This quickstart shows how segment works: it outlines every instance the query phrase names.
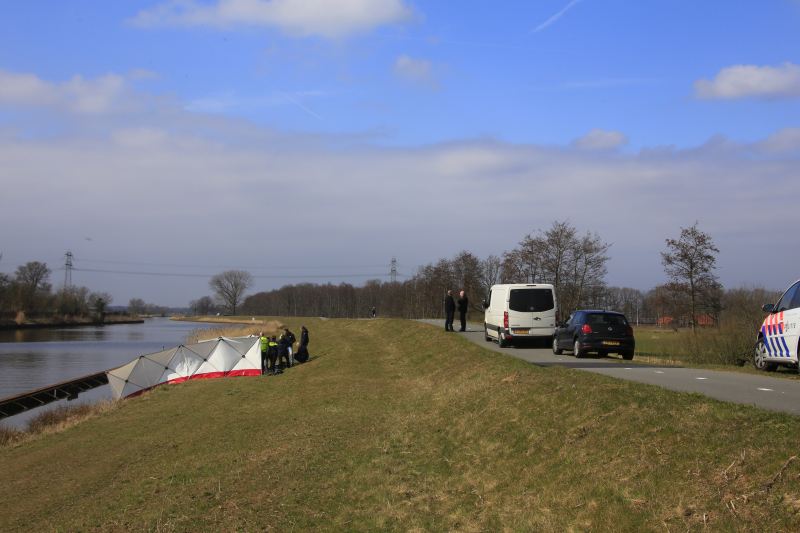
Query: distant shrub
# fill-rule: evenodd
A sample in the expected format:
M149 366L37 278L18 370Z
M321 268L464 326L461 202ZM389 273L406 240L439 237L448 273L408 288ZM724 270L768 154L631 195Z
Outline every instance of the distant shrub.
M271 320L264 323L252 325L250 324L221 324L208 327L197 328L190 331L184 339L186 343L195 343L202 340L214 339L220 337L239 337L251 335L257 335L262 331L268 335L278 335L285 327L282 323L276 320Z
M114 400L106 399L101 399L94 402L83 402L72 404L59 404L54 407L42 410L29 420L24 431L11 428L0 423L0 446L7 446L25 442L38 435L56 433L73 426L97 414L113 409L118 404Z

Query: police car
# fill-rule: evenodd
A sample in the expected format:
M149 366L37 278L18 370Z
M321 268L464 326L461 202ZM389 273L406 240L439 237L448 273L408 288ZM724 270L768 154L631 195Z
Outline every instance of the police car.
M785 292L776 304L766 304L761 308L770 314L764 321L758 335L753 358L753 362L756 369L769 372L774 370L779 365L796 367L798 363L798 339L800 320L800 281L797 281Z

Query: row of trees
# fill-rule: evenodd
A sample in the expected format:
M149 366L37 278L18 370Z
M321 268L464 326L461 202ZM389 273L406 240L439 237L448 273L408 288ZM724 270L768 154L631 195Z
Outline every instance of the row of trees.
M779 295L755 286L724 291L714 273L716 248L710 236L700 231L697 223L689 228L682 228L679 239L668 239L662 261L668 281L647 291L626 287L607 286L605 279L611 244L603 242L599 235L590 233L581 234L567 222L555 221L549 229L526 235L513 250L482 259L467 251L418 267L407 281L399 282L367 281L363 286L303 283L251 295L245 299L241 309L246 314L295 316L366 317L374 305L382 316L410 318L435 318L444 316L444 294L450 289L467 291L473 312L482 312L481 304L492 285L500 283L552 283L556 288L562 318L578 308L613 309L625 313L632 322L694 327L698 323L718 323L723 314L739 313L753 304L758 311L762 303L775 300ZM218 292L217 301L222 302L224 296Z
M18 266L13 276L0 272L0 315L24 313L25 316L34 317L57 315L79 316L97 313L103 316L114 298L105 291L94 291L82 286L61 286L54 292L50 279L52 272L45 263L34 261Z
M166 306L161 306L151 303L146 303L142 298L131 298L127 307L129 314L133 316L150 315L158 315L165 316L171 312L171 308Z
M317 315L335 317L367 316L372 306L376 306L382 315L410 318L444 317L444 294L450 289L467 291L473 311L482 312L481 303L487 297L490 286L500 283L552 283L556 288L563 314L584 306L602 307L609 296L634 311L641 305L641 293L633 289L609 289L605 283L610 244L604 243L597 234L580 235L577 229L565 222L554 222L548 230L526 235L514 249L499 256L491 255L482 259L467 251L418 267L408 281L392 283L370 280L359 288L346 283L320 285L308 283L285 286L279 289L250 296L244 302L243 310L250 314L286 315Z

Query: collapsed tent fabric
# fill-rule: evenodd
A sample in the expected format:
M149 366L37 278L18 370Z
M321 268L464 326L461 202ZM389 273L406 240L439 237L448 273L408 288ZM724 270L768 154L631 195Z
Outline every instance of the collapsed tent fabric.
M174 347L163 351L141 356L128 364L106 372L115 399L125 398L164 383L178 383L191 379L242 376L255 376L262 375L260 347L260 337L251 335L246 337L222 337Z

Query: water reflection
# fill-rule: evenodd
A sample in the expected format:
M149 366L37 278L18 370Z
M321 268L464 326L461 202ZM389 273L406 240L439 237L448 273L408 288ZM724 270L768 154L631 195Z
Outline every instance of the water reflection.
M0 331L0 399L39 388L123 365L141 355L157 352L164 348L182 344L189 331L198 327L196 323L177 322L164 318L145 319L144 324L131 324L10 331ZM110 396L110 390L107 385L80 395L80 399ZM18 426L30 416L30 412L8 418L4 422Z

